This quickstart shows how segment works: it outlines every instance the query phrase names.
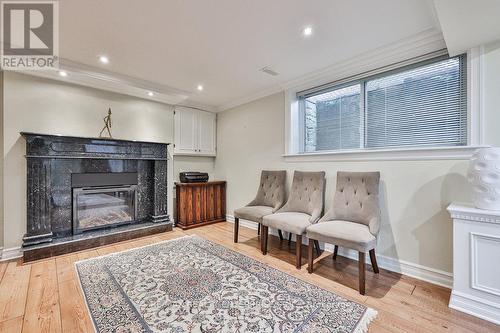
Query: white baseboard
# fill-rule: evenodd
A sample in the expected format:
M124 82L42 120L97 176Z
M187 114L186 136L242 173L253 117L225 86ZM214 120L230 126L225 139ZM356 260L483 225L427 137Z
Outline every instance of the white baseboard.
M258 229L258 223L252 221L244 220L240 219L239 223L240 225L251 229L256 230ZM233 223L234 223L234 216L230 215L226 215L226 221ZM272 233L272 230L269 231Z
M403 260L377 254L377 260L378 266L387 270L425 281L451 289L453 285L453 274L448 272L409 262ZM343 248L339 248L339 254L354 260L358 260L358 252L353 250ZM326 246L326 250L333 252L334 245L328 244ZM366 256L366 262L370 264L369 256Z
M447 272L394 258L377 254L377 259L379 267L394 272L402 274L422 280L451 289L453 284L453 277L452 273ZM359 259L357 251L343 248L339 248L339 255L355 260ZM250 221L240 220L240 225L252 229L257 230L257 223ZM320 244L320 247L333 253L334 245L330 244ZM234 223L234 216L230 215L226 215L226 220L229 222ZM270 228L270 233L277 236L277 231ZM307 239L303 239L303 243L307 245ZM366 257L367 263L369 263L369 256Z
M14 248L9 248L1 250L0 253L0 261L5 261L15 259L22 257L22 254L21 247L12 247Z
M457 310L471 315L500 325L500 304L494 303L455 291L453 290L450 298L449 307Z

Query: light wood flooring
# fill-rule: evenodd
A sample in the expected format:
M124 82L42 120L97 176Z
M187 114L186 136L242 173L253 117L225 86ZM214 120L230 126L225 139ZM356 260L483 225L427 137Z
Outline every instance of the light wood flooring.
M20 260L0 263L0 332L55 332L93 332L93 327L82 296L74 269L74 262L80 260L129 249L179 237L186 234L196 234L263 262L330 291L378 310L378 318L370 325L370 332L500 332L500 326L479 319L448 308L450 290L442 287L381 269L380 275L374 275L368 267L366 279L366 296L359 295L357 291L357 262L340 256L333 262L331 253L324 252L315 266L315 272L311 275L307 273L306 258L303 258L301 271L295 268L295 242L289 246L286 240L281 243L277 237L269 236L269 254L263 257L259 250L259 240L256 231L240 226L240 242L234 245L232 234L233 224L224 222L185 231L175 228L174 231L39 261L23 265ZM302 253L307 253L305 247Z

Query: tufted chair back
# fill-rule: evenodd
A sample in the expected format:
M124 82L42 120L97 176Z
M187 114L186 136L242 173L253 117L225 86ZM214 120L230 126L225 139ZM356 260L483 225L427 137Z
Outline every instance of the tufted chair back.
M285 201L286 181L286 170L274 171L269 171L263 170L261 173L261 178L259 188L256 196L254 200L247 205L250 206L266 206L273 207L273 213L277 210L282 207Z
M337 181L336 190L334 197L330 218L364 224L368 226L372 234L377 236L380 226L379 189L380 172L345 172L339 171L337 174Z
M291 188L288 200L283 208L277 212L296 212L305 213L311 215L310 223L315 223L320 217L323 211L324 201L325 177L325 172L309 172L295 171Z

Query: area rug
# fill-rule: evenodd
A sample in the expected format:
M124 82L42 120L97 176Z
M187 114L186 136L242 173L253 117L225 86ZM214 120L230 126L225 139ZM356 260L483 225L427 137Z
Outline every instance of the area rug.
M97 332L298 332L366 332L369 324L376 316L376 311L308 283L253 259L197 236L188 236L172 240L109 255L77 262L76 267L86 302Z

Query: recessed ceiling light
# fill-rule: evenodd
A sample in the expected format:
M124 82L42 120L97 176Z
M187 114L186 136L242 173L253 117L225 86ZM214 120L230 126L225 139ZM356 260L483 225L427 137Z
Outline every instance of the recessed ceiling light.
M64 71L59 71L59 75L62 77L67 77L68 75L68 73Z
M302 34L307 37L312 35L313 31L312 27L310 26L308 26L303 29Z
M150 91L146 94L151 97L154 96L154 93Z
M198 91L203 91L204 88L203 85L198 85L197 88Z
M99 59L100 62L104 64L108 64L109 62L109 58L106 56L100 56Z

